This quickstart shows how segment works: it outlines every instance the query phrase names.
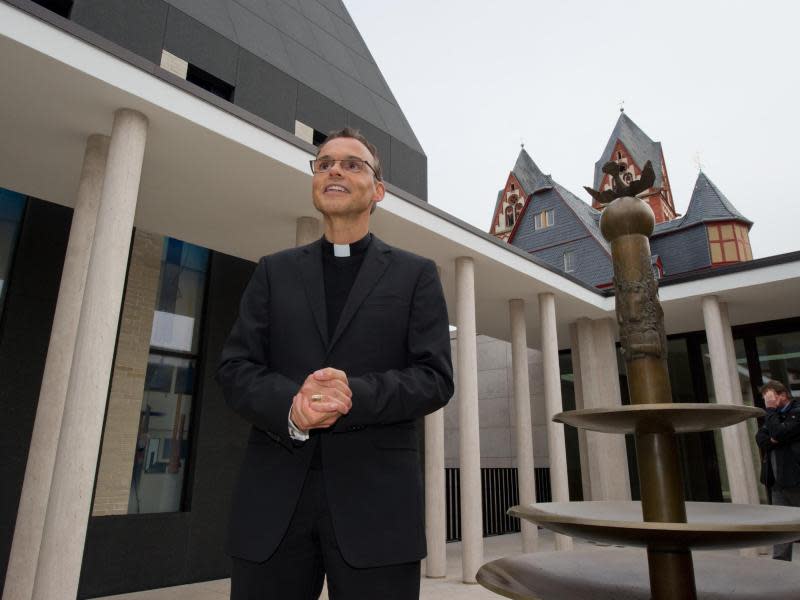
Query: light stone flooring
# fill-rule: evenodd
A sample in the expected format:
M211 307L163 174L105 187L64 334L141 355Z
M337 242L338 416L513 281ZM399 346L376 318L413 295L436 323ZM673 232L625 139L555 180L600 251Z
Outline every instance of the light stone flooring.
M499 600L501 597L476 584L469 585L461 583L461 547L460 543L447 544L447 577L439 579L422 578L420 600ZM220 600L229 598L229 579L219 580L106 597L97 600ZM502 557L521 553L521 539L519 534L511 534L484 539L484 562ZM539 550L545 551L553 550L553 534L545 530L539 530ZM602 551L604 547L576 539L575 549ZM718 551L721 560L727 554L736 554L738 551ZM328 600L327 592L324 588L320 600ZM795 556L800 557L800 548L795 547ZM761 559L769 559L764 555Z

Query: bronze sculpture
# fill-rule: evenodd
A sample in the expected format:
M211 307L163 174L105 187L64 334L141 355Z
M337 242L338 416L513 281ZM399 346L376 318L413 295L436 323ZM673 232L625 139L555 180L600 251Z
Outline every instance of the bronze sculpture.
M584 598L651 598L655 600L690 600L700 598L795 598L800 588L800 574L794 569L764 561L753 564L751 559L735 557L722 561L702 556L698 563L703 577L697 586L692 549L738 548L796 539L800 533L800 508L685 502L676 434L714 429L759 416L763 411L753 407L700 404L673 404L667 367L666 337L655 277L651 265L649 239L656 221L648 204L635 196L654 184L652 165L648 162L639 180L625 186L619 177L620 165L609 161L602 170L613 177L612 188L601 192L589 190L596 201L606 206L600 220L601 231L611 246L620 341L627 370L631 406L561 412L554 420L593 431L634 434L642 502L592 502L546 503L512 507L508 513L531 521L557 532L607 543L646 547L649 581L642 579L642 556L626 549L597 552L537 553L493 561L480 568L478 582L497 593L517 600Z

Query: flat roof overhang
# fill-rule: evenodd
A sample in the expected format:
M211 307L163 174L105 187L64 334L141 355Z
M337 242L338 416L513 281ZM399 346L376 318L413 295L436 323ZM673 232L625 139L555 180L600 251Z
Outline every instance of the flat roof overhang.
M135 226L250 260L293 245L297 218L317 215L311 205L308 163L314 148L289 134L157 68L73 24L64 23L81 34L71 33L0 1L0 76L4 92L0 97L0 125L5 135L0 143L0 186L67 206L73 206L87 135L110 132L114 110L127 107L144 113L150 121ZM548 292L555 294L559 347L569 347L569 324L582 317L593 318L614 317L614 300L430 205L392 188L373 217L373 231L388 243L431 257L440 267L451 319L455 317L455 258L470 255L475 260L477 332L508 341L508 299L521 298L526 301L529 347L539 347L538 294ZM753 294L724 278L710 278L706 284L684 283L667 286L662 293L668 333L703 329L698 293L714 293L729 303L732 324L797 316L798 308L789 301L775 311L765 310L762 294L771 289L773 271L753 280ZM781 293L800 297L800 261L780 269Z

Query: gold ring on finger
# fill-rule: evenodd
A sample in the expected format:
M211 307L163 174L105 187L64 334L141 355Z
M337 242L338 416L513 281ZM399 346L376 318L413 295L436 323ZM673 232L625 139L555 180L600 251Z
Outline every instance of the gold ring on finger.
M311 400L314 401L320 401L323 399L323 395L321 394L315 394L311 396Z

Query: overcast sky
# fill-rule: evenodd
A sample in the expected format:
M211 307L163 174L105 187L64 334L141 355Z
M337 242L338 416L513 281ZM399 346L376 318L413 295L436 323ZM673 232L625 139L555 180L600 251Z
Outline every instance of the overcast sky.
M488 231L495 199L518 155L521 140L539 168L586 201L583 185L592 185L594 163L599 159L616 121L623 98L626 114L663 147L677 212L686 211L698 172L697 154L704 172L745 216L755 222L750 235L755 258L799 250L800 200L797 190L800 159L800 2L706 1L638 2L575 0L477 2L472 0L344 0L349 11L428 156L429 202L482 229Z

